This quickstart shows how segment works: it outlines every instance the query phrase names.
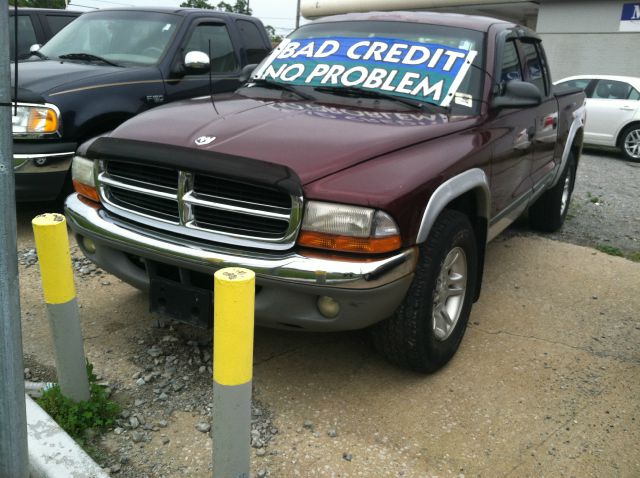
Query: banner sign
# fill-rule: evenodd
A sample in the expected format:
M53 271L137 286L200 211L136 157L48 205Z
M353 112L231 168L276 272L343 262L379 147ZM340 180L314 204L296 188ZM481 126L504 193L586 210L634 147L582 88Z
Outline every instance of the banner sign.
M478 51L430 43L422 43L382 37L363 38L345 37L332 37L295 40L285 39L252 76L256 79L269 79L295 85L320 87L324 86L353 87L375 90L385 93L444 106L449 105L474 59Z
M633 32L634 31L640 31L640 3L625 3L623 5L619 31Z

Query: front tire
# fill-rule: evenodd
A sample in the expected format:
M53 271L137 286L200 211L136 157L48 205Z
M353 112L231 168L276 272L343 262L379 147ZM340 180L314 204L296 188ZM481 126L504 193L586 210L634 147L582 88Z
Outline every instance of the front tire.
M529 220L530 224L534 229L545 232L555 232L561 228L565 220L569 207L571 196L574 189L577 165L572 152L569 155L565 169L562 174L556 185L543 193L529 209Z
M640 162L640 125L636 124L627 127L620 136L620 149L627 160L635 162Z
M420 257L414 279L404 300L393 316L374 326L372 332L375 347L392 363L418 372L429 373L436 371L446 364L456 352L464 335L469 317L477 281L477 265L478 255L474 231L467 216L454 210L445 210L435 223L425 243L420 246Z

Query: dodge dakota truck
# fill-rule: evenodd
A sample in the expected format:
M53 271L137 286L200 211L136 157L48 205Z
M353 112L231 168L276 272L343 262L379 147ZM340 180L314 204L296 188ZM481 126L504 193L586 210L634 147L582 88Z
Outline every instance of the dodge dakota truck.
M136 287L149 291L150 307L184 321L211 323L212 273L225 265L246 267L256 272L255 309L257 324L284 329L326 331L371 328L374 345L393 363L421 372L435 372L454 355L464 335L473 302L479 298L486 244L525 211L532 226L545 232L559 229L566 216L581 152L584 121L584 95L580 90L554 92L541 40L527 28L491 18L420 12L350 14L330 17L303 26L286 38L253 72L248 82L234 93L174 103L134 117L110 133L82 145L73 161L73 179L77 192L66 199L66 217L85 255L98 265Z
M158 105L176 100L209 94L211 90L218 92L235 90L242 82L243 66L259 63L272 49L264 24L254 17L199 9L134 8L97 10L84 14L64 28L42 47L34 51L31 60L18 63L17 111L12 108L12 119L16 196L18 201L36 201L54 199L70 184L70 164L77 146L92 137L110 130L134 115Z

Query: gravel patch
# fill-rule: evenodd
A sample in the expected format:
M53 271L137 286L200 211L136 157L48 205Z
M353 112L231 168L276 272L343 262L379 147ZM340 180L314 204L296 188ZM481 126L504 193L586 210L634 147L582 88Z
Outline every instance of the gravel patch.
M640 200L638 193L640 186L640 163L627 162L615 152L588 149L583 153L578 168L575 187L566 221L560 231L544 236L560 241L617 252L626 257L636 260L640 259ZM504 233L506 234L532 234L524 218Z
M181 465L153 463L148 447L154 448L153 442L160 442L164 447L171 443L167 430L177 425L187 413L196 418L191 432L195 435L210 435L214 411L212 381L212 361L210 332L196 329L186 325L167 321L158 321L157 327L145 336L135 336L130 339L135 345L138 352L129 359L139 368L128 380L123 380L114 392L123 410L113 430L106 434L112 448L101 464L113 471L115 465L119 466L119 476L126 477L157 476L176 476L190 472ZM272 422L272 412L254 397L251 408L251 445L258 457L266 456L271 439L279 432ZM114 444L117 452L113 452ZM204 368L205 373L199 372Z

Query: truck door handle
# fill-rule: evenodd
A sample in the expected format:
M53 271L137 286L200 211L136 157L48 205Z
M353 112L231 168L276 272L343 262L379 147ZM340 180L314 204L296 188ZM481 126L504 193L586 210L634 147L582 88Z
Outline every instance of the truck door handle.
M620 110L631 111L635 109L635 108L632 107L627 105L623 105L625 106L620 107Z

